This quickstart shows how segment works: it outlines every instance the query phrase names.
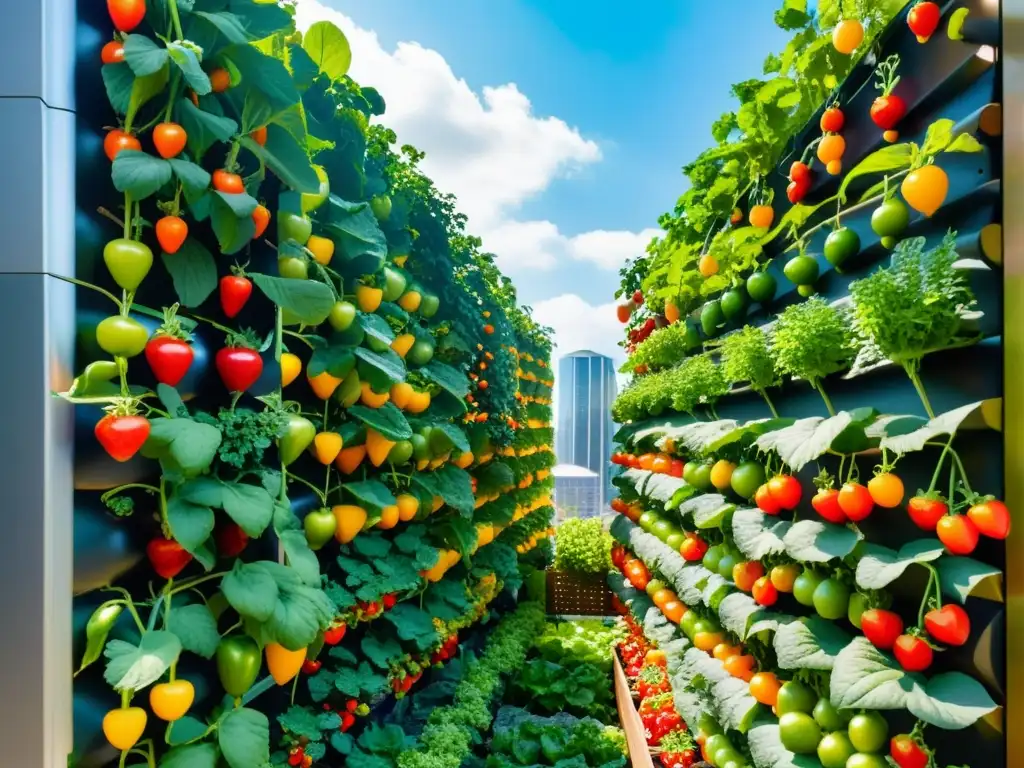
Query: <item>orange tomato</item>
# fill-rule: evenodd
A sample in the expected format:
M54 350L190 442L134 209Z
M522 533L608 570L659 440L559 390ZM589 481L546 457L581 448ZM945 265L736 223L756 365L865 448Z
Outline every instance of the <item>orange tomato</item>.
M656 473L665 474L669 473L671 466L671 459L664 456L657 456L652 463L651 470Z
M712 656L719 661L724 661L733 656L739 655L742 653L742 649L738 646L733 646L726 642L724 642L715 646L712 652Z
M649 453L640 456L639 459L640 468L649 471L653 470L654 462L656 458L655 454Z
M755 674L754 670L756 663L755 657L749 655L739 655L728 658L724 663L725 671L732 676L743 680L747 682L751 681Z
M663 650L659 649L651 649L645 656L645 663L661 666L665 666L667 663L667 656Z
M670 600L660 608L668 620L675 624L679 623L686 612L685 606L677 600Z
M821 140L817 148L817 157L823 163L827 164L834 160L840 160L845 152L846 146L845 140L841 134L826 134Z
M679 308L671 301L666 301L664 313L667 321L670 324L677 322L681 315Z
M860 21L853 19L847 19L842 21L834 28L833 35L833 44L838 52L848 55L854 52L864 39L864 28Z
M733 567L733 581L739 589L745 592L750 592L755 582L764 575L764 568L759 561L750 561L738 563Z
M698 270L703 277L710 277L718 273L719 269L719 265L715 257L709 254L705 254L700 257L698 264Z
M225 91L230 87L231 83L230 75L226 69L218 68L209 73L209 77L213 92L218 93Z
M188 227L185 221L178 216L169 215L159 218L155 225L155 233L162 250L168 254L175 254L181 247L188 236Z
M774 218L774 209L769 205L756 205L750 210L749 217L750 224L754 227L767 229L772 225Z
M652 602L659 608L663 608L668 603L677 599L676 593L668 589L661 589L652 594Z
M839 175L842 171L842 161L838 159L829 161L826 165L826 170L829 174L834 176Z
M245 191L243 182L240 175L222 169L218 169L213 172L212 179L213 187L219 191L230 194L240 194Z
M908 204L914 209L929 217L933 215L942 205L948 193L949 185L949 180L945 171L934 165L927 165L910 173L903 181L901 185L901 193Z
M750 682L749 689L752 696L760 703L773 708L776 705L781 684L774 673L770 672L759 672L753 676Z
M890 473L881 473L874 476L868 483L867 488L875 504L883 508L895 508L901 505L904 497L904 484L898 476Z
M723 632L699 632L694 635L694 646L702 651L710 653L715 647L724 642L725 638Z

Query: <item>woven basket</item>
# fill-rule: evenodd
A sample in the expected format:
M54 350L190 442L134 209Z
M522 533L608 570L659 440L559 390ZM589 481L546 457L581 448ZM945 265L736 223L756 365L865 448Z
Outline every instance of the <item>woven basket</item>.
M582 575L550 570L547 572L547 611L549 615L606 616L615 615L611 603L611 592L608 588L604 577L600 575Z

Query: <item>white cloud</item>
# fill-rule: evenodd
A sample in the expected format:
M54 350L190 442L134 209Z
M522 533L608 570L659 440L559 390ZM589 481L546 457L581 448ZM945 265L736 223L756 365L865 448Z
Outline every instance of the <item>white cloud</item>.
M554 358L580 350L590 350L611 357L617 365L624 361L624 353L616 343L622 336L622 327L616 318L615 302L593 306L576 294L564 294L533 304L534 318L537 322L555 329L555 348L553 352Z
M545 191L551 183L601 160L601 147L559 118L534 114L529 98L513 83L484 87L479 94L454 73L442 54L413 42L399 42L392 52L384 48L375 32L360 28L354 20L316 0L298 0L296 22L303 31L318 19L334 22L348 37L353 53L350 75L359 82L377 88L387 102L386 124L397 132L400 142L413 144L427 153L421 166L441 190L455 194L461 211L469 217L471 231L482 238L485 248L497 254L501 268L511 274L550 269L571 259L608 270L618 269L626 259L640 254L657 229L640 232L598 230L571 236L563 234L552 221L521 221L513 215L524 202Z

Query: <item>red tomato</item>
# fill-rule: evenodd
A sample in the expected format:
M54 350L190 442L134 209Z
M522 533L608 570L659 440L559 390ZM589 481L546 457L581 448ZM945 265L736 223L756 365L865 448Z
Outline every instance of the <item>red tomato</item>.
M787 198L791 203L796 204L802 201L811 187L811 182L809 177L799 181L793 180L787 187Z
M696 562L701 560L707 552L708 544L696 534L691 532L686 534L686 539L680 547L680 553L687 562Z
M382 603L384 610L389 610L395 606L397 599L394 594L385 594L382 599Z
M922 672L932 665L933 658L933 651L926 641L919 637L907 634L903 634L898 637L893 648L893 652L897 660L904 669L909 672Z
M214 171L212 178L213 187L219 191L230 194L240 194L245 191L244 184L240 175L226 171L222 169L218 169Z
M802 494L802 490L799 481L793 476L780 474L769 480L767 484L769 493L782 509L789 510L795 509L798 505Z
M263 361L258 351L242 347L224 347L217 352L215 363L218 372L227 389L232 392L245 392L258 380L263 370Z
M1011 521L1009 510L1003 502L996 500L991 500L970 506L967 516L977 529L980 534L997 539L1006 539L1010 533Z
M892 738L890 742L890 755L894 762L901 768L927 768L929 761L928 754L922 750L909 734L900 734Z
M322 662L310 659L306 659L303 663L301 669L304 674L309 675L316 674L320 669L322 665Z
M774 498L770 491L767 483L760 486L756 492L754 498L756 504L759 509L766 514L771 515L778 515L781 511L782 507Z
M118 40L112 40L105 44L101 51L101 61L105 64L113 64L122 62L124 59L124 46L122 42Z
M353 713L346 711L341 714L341 724L339 728L342 733L346 732L354 725L356 718Z
M850 482L843 485L838 496L838 505L849 521L858 522L865 519L873 512L874 502L870 493L866 487L857 482Z
M939 642L953 646L963 646L970 637L970 621L966 612L959 606L952 604L947 604L941 608L930 611L924 617L925 628L929 635Z
M164 579L171 579L178 575L194 557L188 552L175 540L159 537L151 540L147 546L147 555L155 571Z
M812 506L823 519L835 524L845 524L846 517L839 504L839 492L835 489L823 489L818 491L812 499Z
M249 541L248 535L235 523L231 522L215 529L214 537L219 554L223 557L230 558L238 556L246 547Z
M106 414L95 426L94 433L98 441L112 458L120 462L125 462L132 458L144 444L150 433L150 423L145 417L138 415L124 415Z
M736 564L733 569L733 580L738 589L745 592L751 592L755 583L765 575L764 566L759 561L749 561Z
M947 514L939 520L936 531L938 538L946 547L949 552L955 555L967 555L973 552L978 543L979 535L977 527L968 517L961 515L953 515Z
M642 305L644 301L642 291L640 290L636 290L632 297L633 302L638 306Z
M119 152L126 149L135 150L141 150L141 144L137 138L119 129L113 129L107 133L104 139L104 151L110 161L113 162Z
M332 646L339 644L346 634L347 626L344 622L332 627L324 632L324 640L325 644Z
M908 26L915 35L920 43L925 43L937 29L941 20L941 10L935 2L918 2L911 9L907 18Z
M108 12L116 29L122 32L130 32L140 24L146 15L146 5L145 0L107 0Z
M219 285L220 302L225 315L230 318L237 316L245 305L252 293L253 287L251 281L244 277L237 275L229 275L221 278Z
M897 95L891 94L887 96L880 96L875 99L870 109L870 117L876 125L884 130L890 130L896 126L906 113L906 105L903 99Z
M753 584L752 593L755 601L759 604L766 607L773 605L778 599L778 590L767 576L762 576Z
M177 385L187 373L194 359L194 352L191 346L184 340L170 336L155 336L148 341L145 348L145 356L158 382L166 384L173 387Z
M678 459L672 459L671 461L670 472L669 472L672 477L681 478L683 474L684 462Z
M925 496L915 496L910 499L907 510L909 516L916 526L922 529L934 532L940 519L948 513L948 507L942 499Z
M866 638L879 649L886 650L892 649L897 639L901 636L904 627L903 622L899 615L887 610L877 609L868 609L861 615L861 629Z
M840 108L834 106L826 109L821 118L820 123L820 127L823 132L830 133L837 133L842 130L845 122L845 117Z
M808 165L801 161L795 161L791 166L789 174L789 180L795 182L806 181L810 182L811 174L810 169Z

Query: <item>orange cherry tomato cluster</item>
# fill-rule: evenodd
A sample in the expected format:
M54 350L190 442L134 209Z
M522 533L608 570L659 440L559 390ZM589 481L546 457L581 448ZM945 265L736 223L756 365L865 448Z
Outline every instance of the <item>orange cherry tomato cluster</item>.
M845 116L838 104L832 104L824 112L819 122L823 134L818 143L816 154L818 160L824 164L829 175L838 175L842 170L842 159L846 149L846 142L841 133L845 124Z

